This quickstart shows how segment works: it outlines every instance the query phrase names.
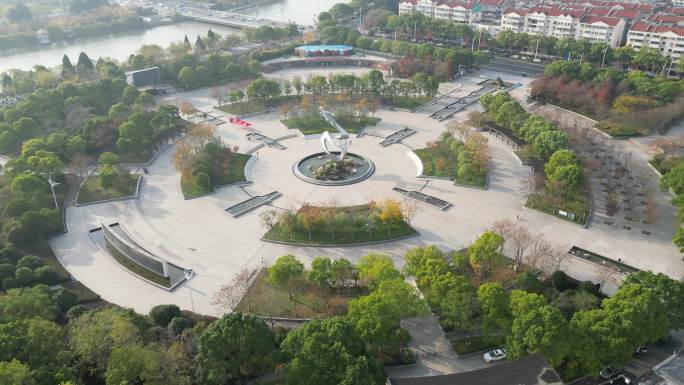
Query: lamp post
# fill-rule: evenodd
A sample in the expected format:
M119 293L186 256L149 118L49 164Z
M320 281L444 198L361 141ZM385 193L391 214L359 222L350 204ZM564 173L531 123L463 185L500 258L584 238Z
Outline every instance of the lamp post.
M605 67L604 66L605 60L607 53L607 51L609 47L606 47L604 50L603 56L602 59L601 68Z
M54 202L55 206L56 209L59 210L59 206L57 201L56 196L54 189L54 187L58 186L61 183L55 182L51 179L51 177L49 173L48 174L48 182L50 186L53 197Z
M192 291L188 284L186 287L188 290L190 298L191 304L191 308L193 313L195 313L194 302L192 294ZM191 270L184 270L184 275L186 280L189 280L194 274L195 273Z

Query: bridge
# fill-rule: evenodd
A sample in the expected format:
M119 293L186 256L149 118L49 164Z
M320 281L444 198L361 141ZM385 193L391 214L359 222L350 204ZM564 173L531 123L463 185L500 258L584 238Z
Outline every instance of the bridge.
M286 27L288 23L280 21L272 20L256 17L252 15L246 15L232 12L218 11L200 8L182 7L178 9L179 14L187 18L203 22L237 28L258 28L264 26L270 26L276 28L281 28Z

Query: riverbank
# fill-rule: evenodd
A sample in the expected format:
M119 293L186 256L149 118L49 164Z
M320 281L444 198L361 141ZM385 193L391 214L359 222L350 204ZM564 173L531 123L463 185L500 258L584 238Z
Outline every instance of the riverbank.
M186 34L193 42L198 35L205 36L209 29L222 35L233 34L241 34L241 30L193 21L183 21L164 25L124 32L71 40L48 46L36 46L12 53L0 53L0 72L6 71L10 69L31 70L36 63L49 67L60 66L63 55L68 55L72 60L76 60L80 52L85 52L91 59L95 60L100 57L104 57L124 62L133 53L143 45L153 44L166 47L173 42L183 41Z

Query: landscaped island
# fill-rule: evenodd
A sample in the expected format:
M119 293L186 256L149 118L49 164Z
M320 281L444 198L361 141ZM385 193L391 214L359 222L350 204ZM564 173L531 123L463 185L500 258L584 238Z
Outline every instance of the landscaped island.
M307 205L302 206L297 212L285 211L278 213L271 211L263 215L262 220L269 229L262 239L268 241L273 241L293 244L310 245L348 245L395 240L419 234L409 224L412 214L410 208L404 207L398 202L389 199L379 203L373 202L364 205L344 207L337 207L333 205L323 207Z
M231 148L225 147L214 137L215 127L208 125L199 125L189 129L187 139L178 145L174 158L175 167L181 172L181 187L184 197L187 199L213 192L215 188L235 183L247 181L243 170L251 155L237 153L237 147Z
M333 132L337 132L322 116L305 116L301 117L297 116L282 120L281 121L288 129L299 129L305 135L309 135L320 134L326 131ZM375 125L380 122L380 118L374 117L360 116L356 117L352 116L341 116L337 118L338 123L347 131L352 134L356 134L366 127Z
M455 139L451 133L445 132L437 141L428 143L426 148L414 150L414 153L419 157L423 164L423 175L447 178L460 185L486 188L487 182L487 176L490 157L486 139L482 134L476 133L469 134L466 138L465 142Z
M83 184L79 192L77 203L82 204L97 202L120 198L133 197L136 193L138 182L141 176L138 174L123 174L116 177L116 184L107 188L104 186L100 175L89 176Z

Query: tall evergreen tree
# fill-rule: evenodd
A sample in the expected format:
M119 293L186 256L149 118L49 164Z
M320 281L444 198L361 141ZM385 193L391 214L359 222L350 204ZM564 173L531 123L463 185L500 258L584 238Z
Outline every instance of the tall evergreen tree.
M81 70L91 70L95 67L94 66L91 60L84 51L79 54L77 65L77 67Z
M199 35L198 36L195 43L195 49L199 50L203 50L202 51L206 49L206 47L203 41Z
M0 83L2 93L9 94L12 87L12 80L11 76L7 73L3 73L2 75L1 84Z
M61 70L62 77L68 77L74 74L75 70L68 56L65 54L62 59L62 72Z

